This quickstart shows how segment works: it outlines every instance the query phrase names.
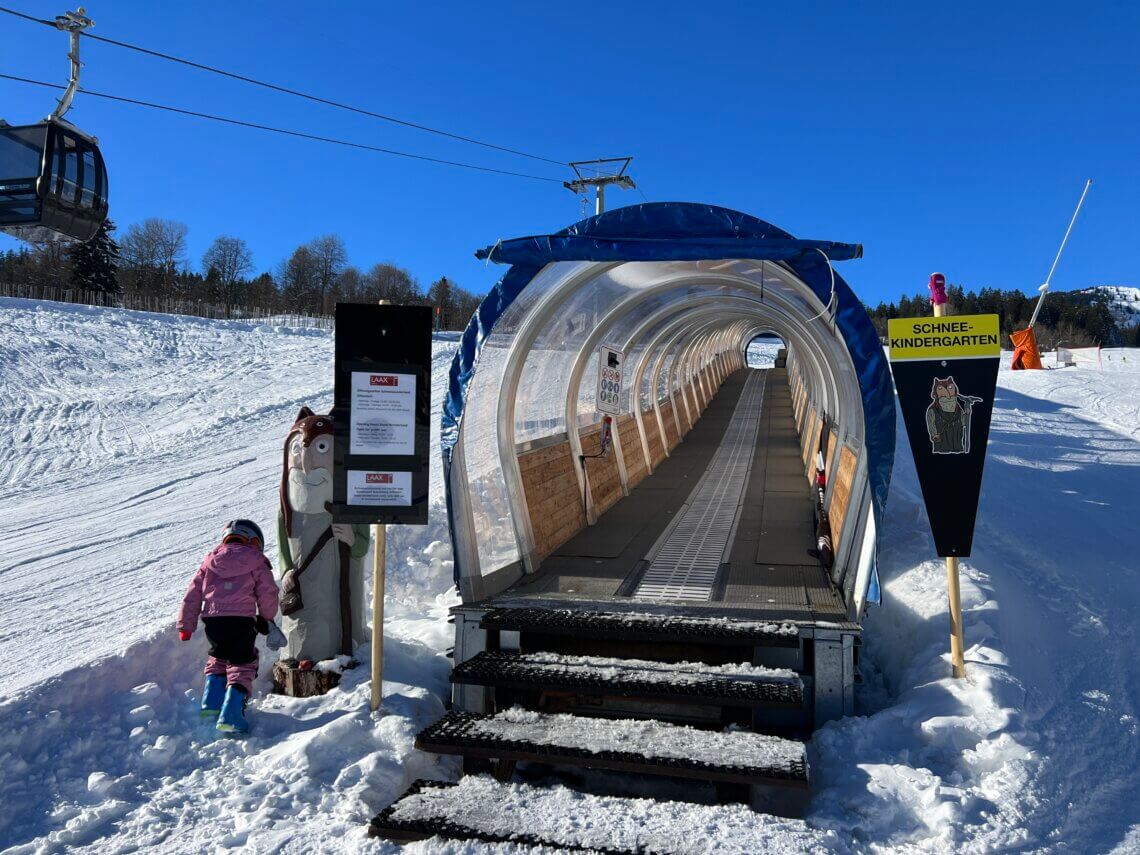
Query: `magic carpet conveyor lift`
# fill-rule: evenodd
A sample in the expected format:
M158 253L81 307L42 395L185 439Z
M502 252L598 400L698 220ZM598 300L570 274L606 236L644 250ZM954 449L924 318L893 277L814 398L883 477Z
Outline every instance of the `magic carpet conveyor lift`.
M479 255L511 266L474 315L453 363L441 427L448 509L461 605L455 608L454 711L418 736L422 750L463 756L466 771L490 771L507 781L518 762L591 767L641 775L694 778L767 808L810 782L803 742L820 723L851 713L864 608L879 597L874 551L894 455L894 391L879 340L861 304L830 263L861 256L859 245L801 240L748 215L705 204L655 203L612 210L552 235L502 241ZM375 819L372 832L403 840L431 834L507 839L463 807L466 780L454 785L424 782ZM746 346L759 334L775 334L786 344L785 366L758 371L745 365ZM601 378L619 385L613 410L598 411ZM556 833L538 833L520 816L517 828L550 845L567 845Z

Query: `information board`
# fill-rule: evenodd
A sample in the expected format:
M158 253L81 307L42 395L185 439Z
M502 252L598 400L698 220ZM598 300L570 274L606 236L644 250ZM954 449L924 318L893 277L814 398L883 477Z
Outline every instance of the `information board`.
M352 371L351 376L351 402L350 453L354 455L407 455L415 453L416 399L416 375L412 374L368 371Z
M431 307L339 303L336 307L334 387L334 461L333 520L338 523L428 524L428 436L430 425Z
M888 322L889 356L899 401L938 554L944 557L966 557L970 554L979 498L1000 355L999 317L995 315L894 319Z
M597 387L596 406L599 412L614 415L620 415L620 401L623 371L624 355L622 351L604 346L600 349Z

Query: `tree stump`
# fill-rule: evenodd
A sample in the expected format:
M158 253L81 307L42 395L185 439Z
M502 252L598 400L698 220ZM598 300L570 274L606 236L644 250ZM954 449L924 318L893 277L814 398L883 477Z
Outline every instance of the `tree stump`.
M302 670L296 660L276 661L271 669L275 693L296 697L308 697L322 695L339 685L341 675L335 672L318 670L314 667L309 670Z

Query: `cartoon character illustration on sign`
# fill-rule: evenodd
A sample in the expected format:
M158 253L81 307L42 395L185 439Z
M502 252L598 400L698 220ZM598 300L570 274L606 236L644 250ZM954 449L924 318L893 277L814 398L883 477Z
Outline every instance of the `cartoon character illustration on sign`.
M944 379L934 378L931 394L932 402L926 412L925 421L934 454L968 454L970 450L970 433L973 405L982 402L981 398L961 394L952 375Z
M369 526L333 524L329 508L333 495L333 420L328 415L317 415L304 406L285 440L278 525L281 581L281 627L288 641L281 658L320 661L342 654L351 655L354 647L366 642L363 557L370 547Z

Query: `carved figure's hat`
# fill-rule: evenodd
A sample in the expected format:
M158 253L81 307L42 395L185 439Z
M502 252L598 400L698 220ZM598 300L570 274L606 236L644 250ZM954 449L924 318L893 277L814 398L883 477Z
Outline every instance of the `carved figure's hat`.
M280 505L285 523L286 535L291 535L292 511L288 499L289 445L296 434L301 433L304 446L308 447L318 436L334 434L334 424L330 415L316 415L309 407L302 407L284 442L282 475L279 493Z

